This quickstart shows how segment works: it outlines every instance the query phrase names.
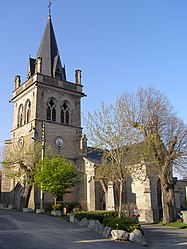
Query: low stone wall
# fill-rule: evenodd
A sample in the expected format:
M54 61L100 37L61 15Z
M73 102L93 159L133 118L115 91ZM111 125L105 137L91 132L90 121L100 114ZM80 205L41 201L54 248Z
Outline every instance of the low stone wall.
M110 238L116 241L124 241L128 240L135 243L140 245L147 246L147 243L145 239L140 230L136 229L133 232L129 233L123 230L114 230L113 228L106 226L105 226L102 224L97 220L92 220L94 219L88 220L86 219L88 218L84 218L80 221L77 221L74 217L73 219L73 215L71 215L70 220L70 222L74 222L79 224L81 226L89 228L91 230L100 234L105 238Z

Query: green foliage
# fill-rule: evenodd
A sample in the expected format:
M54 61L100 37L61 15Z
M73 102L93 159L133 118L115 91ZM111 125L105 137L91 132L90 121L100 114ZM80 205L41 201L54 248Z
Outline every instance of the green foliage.
M54 210L58 211L62 211L63 213L64 207L68 207L67 206L61 203L57 203L55 204L49 204L46 208L45 206L45 211L48 213L52 213L50 212Z
M68 223L69 221L69 216L68 215L64 215L62 214L60 218L63 220L67 221Z
M82 209L82 207L80 203L79 202L75 202L73 203L66 203L66 205L65 205L67 209L67 213L74 213L79 211L79 213Z
M85 212L87 211L83 211L81 212L75 213L75 218L79 220L79 221L84 218L90 219L99 220L103 225L111 227L114 229L118 229L123 230L130 232L131 232L135 229L139 229L143 234L143 232L139 223L138 223L132 218L121 218L117 217L118 215L119 214L115 211L93 211Z
M84 219L82 218L87 218L88 220L91 219L98 220L102 223L104 219L104 218L109 217L114 217L118 215L119 214L115 211L89 211L91 212L81 211L83 212L79 212L75 214L75 218L79 220Z
M52 210L53 212L53 209L52 204L50 204L46 207L45 208L45 212L47 213L51 213Z
M178 221L177 219L177 221L166 224L162 223L164 222L162 221L156 223L164 226L176 227L182 229L187 229L187 224L182 222L183 221Z
M55 204L52 205L53 210L60 211L62 211L62 205L59 203Z
M55 196L63 196L64 194L69 192L69 188L75 186L78 182L77 176L74 170L74 168L73 164L67 161L64 157L57 156L50 159L46 158L43 159L45 160L40 160L36 165L36 173L34 178L35 180L36 186L41 189L45 192L49 192Z
M141 230L141 227L139 223L136 223L134 219L130 219L115 217L107 217L106 219L105 217L102 223L106 226L112 227L114 229L124 230L130 232L131 232L135 229L137 229Z
M176 222L172 222L166 225L173 227L177 227L181 229L186 229L187 228L187 224L184 223L180 221L174 221Z
M38 163L41 158L42 147L41 143L37 141L35 142L31 142L29 136L29 141L25 136L24 148L20 149L18 145L14 144L14 146L6 155L6 159L2 162L3 164L3 169L6 176L13 179L17 182L19 182L24 185L25 185L26 183L27 187L34 185L34 177L36 168L35 167L36 163ZM47 157L51 159L54 155L54 152L51 146L49 144L45 149Z

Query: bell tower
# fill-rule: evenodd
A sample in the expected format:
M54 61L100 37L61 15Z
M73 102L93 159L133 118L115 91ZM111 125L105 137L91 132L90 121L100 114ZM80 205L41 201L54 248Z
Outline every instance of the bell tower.
M63 155L70 159L75 160L79 157L80 143L80 138L82 134L81 121L81 97L85 96L81 82L81 70L75 70L75 83L69 82L66 78L65 66L62 66L60 55L58 49L54 31L51 19L51 15L49 15L44 33L37 53L36 58L29 57L27 75L27 80L21 84L21 80L19 75L16 76L15 81L15 87L11 101L14 105L14 118L12 135L17 138L17 137L26 135L33 133L32 135L35 139L40 141L41 137L41 127L43 122L45 122L45 134L46 144L50 144L54 149L58 150L58 153Z
M82 158L80 155L80 140L82 136L81 117L81 98L86 96L83 92L83 87L81 83L81 70L77 69L75 72L75 82L69 82L66 77L66 72L65 67L61 62L60 54L58 48L53 27L49 7L49 13L47 22L41 42L35 59L29 56L28 62L27 77L26 81L22 83L20 75L16 75L13 96L11 100L14 106L13 123L13 128L11 134L11 139L5 141L5 153L17 146L23 151L26 143L34 143L33 138L41 143L42 135L42 125L45 124L45 145L51 145L57 154L65 156L67 159L72 160L77 167L82 167ZM11 192L14 186L14 184L4 176L2 184L2 192L4 193ZM68 200L80 201L81 197L81 191L80 188L77 192L68 197Z

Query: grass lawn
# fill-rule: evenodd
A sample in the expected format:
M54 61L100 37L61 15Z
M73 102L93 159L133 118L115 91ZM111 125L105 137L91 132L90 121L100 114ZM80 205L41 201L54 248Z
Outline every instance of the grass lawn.
M168 224L164 224L161 220L160 222L157 223L164 226L166 226L175 227L181 229L187 229L187 224L182 222L183 221L178 221L172 222Z

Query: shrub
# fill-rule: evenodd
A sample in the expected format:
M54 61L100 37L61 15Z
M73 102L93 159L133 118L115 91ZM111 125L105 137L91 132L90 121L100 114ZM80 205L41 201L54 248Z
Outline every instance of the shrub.
M108 226L114 229L124 230L128 232L132 232L133 230L138 229L143 233L143 232L141 229L141 228L140 224L135 221L134 218L126 218L122 217L122 218L117 217L118 213L115 211L81 211L83 212L78 212L75 214L75 218L79 220L79 221L84 218L98 220L105 226Z
M74 213L82 210L82 207L80 203L79 202L76 202L72 203L66 203L67 213Z
M135 222L134 219L121 218L117 217L108 217L103 220L103 224L106 226L112 227L114 229L124 230L128 232L132 232L134 229L138 229L141 230L140 224Z
M47 204L49 205L45 206L45 210L48 214L49 213L53 210L52 204Z
M86 212L88 211L81 211L83 212L78 212L75 214L75 218L79 220L84 219L82 218L87 218L88 220L91 219L98 220L102 223L104 219L104 218L111 217L115 217L117 216L117 212L115 211L92 211Z
M66 213L70 213L77 211L81 211L82 209L81 204L79 202L71 203L64 203L59 201L57 204L56 209L56 210L63 211L64 211L64 208L66 208ZM45 205L45 208L46 212L50 212L49 213L54 210L54 204L47 204L49 205ZM73 210L74 208L74 211Z
M55 204L57 205L53 204L52 206L53 210L60 211L62 211L62 205L59 203Z

